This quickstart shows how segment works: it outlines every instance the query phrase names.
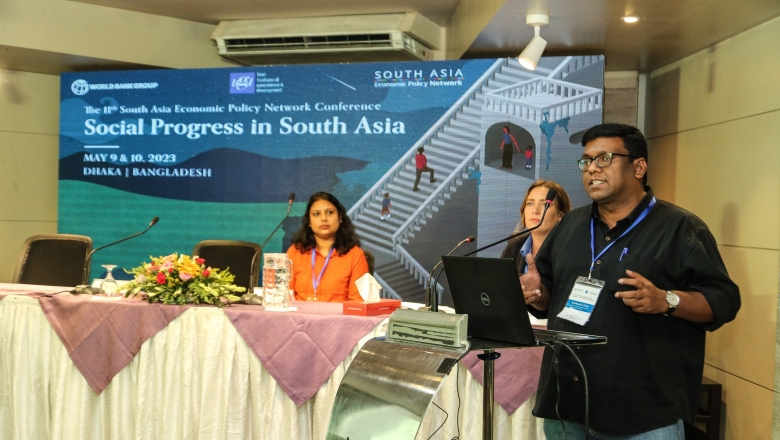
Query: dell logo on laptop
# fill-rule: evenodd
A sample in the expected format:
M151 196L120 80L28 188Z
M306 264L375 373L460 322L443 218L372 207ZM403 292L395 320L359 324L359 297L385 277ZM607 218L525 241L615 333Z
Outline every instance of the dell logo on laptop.
M481 301L485 306L489 306L490 304L490 297L484 292L480 294Z

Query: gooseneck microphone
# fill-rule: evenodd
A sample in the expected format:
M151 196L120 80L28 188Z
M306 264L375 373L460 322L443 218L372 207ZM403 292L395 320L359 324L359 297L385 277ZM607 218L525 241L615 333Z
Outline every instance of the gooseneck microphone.
M464 255L465 256L469 256L477 253L483 250L487 249L521 235L532 231L538 228L543 224L547 211L552 203L555 199L557 194L554 189L550 189L547 194L545 200L545 206L540 222L535 226L531 228L527 228L520 231L502 239L477 249Z
M271 233L261 245L261 251L270 240L272 237L278 230L282 225L285 220L289 217L291 211L292 205L296 196L294 192L289 194L288 206L286 214L282 220Z
M276 227L261 245L260 248L260 252L261 254L266 245L282 225L287 218L289 217L291 210L296 194L293 192L288 195L288 206L287 211L283 219L279 223ZM252 262L252 272L254 272L255 265L257 264L256 259L257 256L254 256ZM257 286L258 279L250 280L251 287Z
M438 297L436 289L432 289L431 282L433 275L437 269L443 262L441 259L434 267L431 272L427 281L426 290L426 307L430 307L430 311L434 312L438 312ZM476 238L472 235L461 241L446 255L449 256L463 244L473 242ZM436 278L436 283L441 272L441 269Z
M155 216L144 230L121 239L93 249L86 257L85 263L82 274L82 284L76 287L76 293L81 293L87 291L90 289L88 282L89 267L92 255L96 252L103 249L117 244L141 235L145 233L159 221L159 217Z

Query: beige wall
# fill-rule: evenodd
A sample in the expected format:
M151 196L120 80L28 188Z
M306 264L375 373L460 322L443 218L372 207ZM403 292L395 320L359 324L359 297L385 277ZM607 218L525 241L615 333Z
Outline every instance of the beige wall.
M773 403L778 393L775 358L778 317L778 270L780 266L780 83L780 22L778 18L729 39L710 49L698 53L651 73L648 94L647 134L650 141L650 183L661 198L672 201L701 217L708 225L716 238L728 270L741 289L742 307L735 321L708 335L704 375L723 384L725 439L770 439L773 427Z
M236 65L219 56L210 37L213 25L76 2L57 0L0 0L0 14L2 21L0 28L0 46L21 50L25 49L37 51L51 63L57 64L61 57L66 57L69 63L81 62L88 66L105 65L106 61L139 66L175 68L220 67ZM36 64L36 68L44 68L46 72L52 71ZM5 53L0 62L6 63ZM22 68L21 70L42 71Z
M21 246L28 236L41 233L55 233L57 229L59 76L24 72L19 70L57 72L67 64L78 63L85 68L104 68L108 66L186 68L231 66L235 64L221 58L209 37L215 26L82 3L55 0L0 0L2 23L0 27L0 48L4 48L0 61L0 283L11 280ZM19 59L25 50L35 54L32 61ZM1 70L2 66L14 65L16 70Z
M10 282L20 249L26 237L35 234L56 232L57 208L59 80L58 76L0 70L0 282Z

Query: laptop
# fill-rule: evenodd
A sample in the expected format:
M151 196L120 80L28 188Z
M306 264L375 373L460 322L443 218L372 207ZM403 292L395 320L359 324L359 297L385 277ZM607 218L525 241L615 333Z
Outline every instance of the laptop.
M456 313L468 315L468 336L472 343L473 349L484 345L496 348L523 346L536 346L560 343L568 345L580 345L603 344L607 342L607 337L550 330L534 329L531 325L514 260L502 258L484 258L453 256L443 256L442 259Z

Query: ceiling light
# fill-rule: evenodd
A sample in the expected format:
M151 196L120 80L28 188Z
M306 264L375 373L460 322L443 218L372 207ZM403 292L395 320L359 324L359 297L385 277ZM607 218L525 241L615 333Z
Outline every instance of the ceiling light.
M536 67L546 47L547 43L540 35L540 27L548 24L549 20L549 16L546 14L529 14L526 18L526 24L534 27L534 31L535 35L523 51L518 57L518 62L525 68L529 70L534 70Z
M633 16L625 16L620 19L626 23L635 23L639 21L639 17Z

